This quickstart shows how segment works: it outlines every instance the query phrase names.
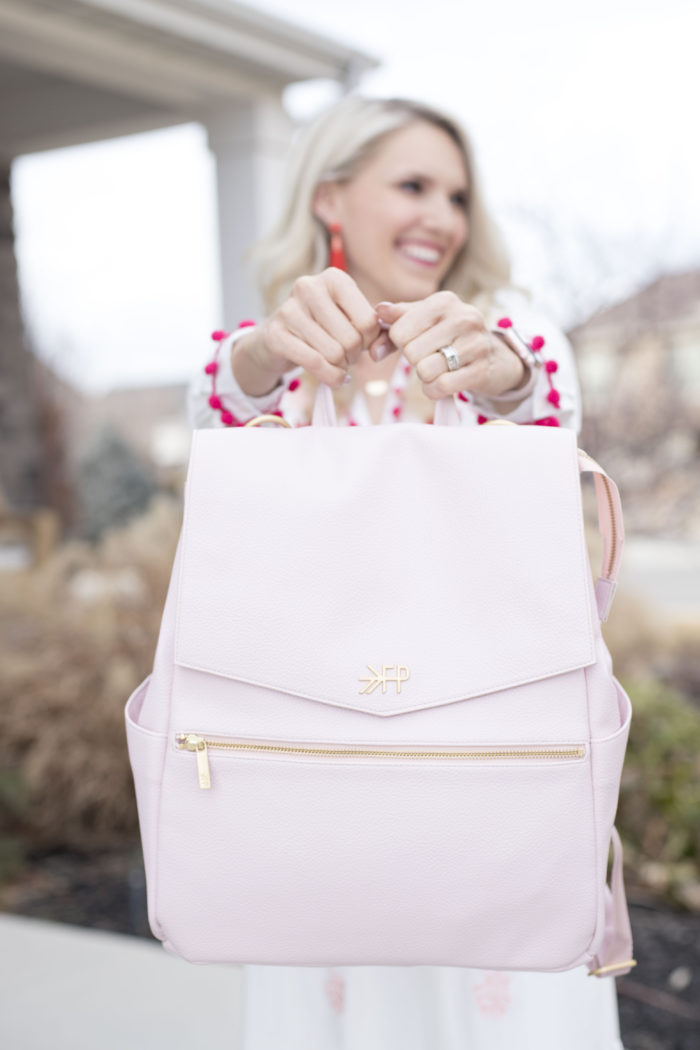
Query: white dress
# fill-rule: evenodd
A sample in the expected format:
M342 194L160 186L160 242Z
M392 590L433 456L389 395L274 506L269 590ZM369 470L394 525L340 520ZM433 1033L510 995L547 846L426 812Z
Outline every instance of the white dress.
M473 970L453 967L377 967L373 966L305 967L249 965L243 967L243 1012L236 1050L622 1050L614 978L589 978L584 968L553 974ZM469 401L456 400L463 426L478 425L479 418L504 418L523 425L555 416L559 424L580 431L580 395L572 350L565 336L523 298L503 293L500 307L509 313L517 330L528 339L537 334L545 336L544 360L557 361L556 373L539 370L536 387L514 411L505 414L496 404L468 393ZM242 392L230 370L228 342L221 346L216 386L222 405L242 420L277 409L294 425L309 423L308 405L300 398L301 390L287 391L288 383L302 374L302 369L291 369L272 392L253 399ZM200 370L189 390L189 415L195 427L221 426L220 412L210 408L211 376ZM398 359L381 423L396 422L394 411L406 382L406 360ZM369 407L359 391L342 422L371 425ZM558 409L547 399L552 381L560 395ZM400 417L403 422L419 421L406 410Z

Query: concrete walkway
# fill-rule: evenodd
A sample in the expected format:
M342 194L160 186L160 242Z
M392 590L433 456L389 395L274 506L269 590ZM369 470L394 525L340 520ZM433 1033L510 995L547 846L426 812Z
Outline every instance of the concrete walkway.
M232 966L195 966L168 955L157 943L127 936L0 914L0 1044L10 1050L188 1050L207 1047L233 1050L237 1046L241 990L241 968Z

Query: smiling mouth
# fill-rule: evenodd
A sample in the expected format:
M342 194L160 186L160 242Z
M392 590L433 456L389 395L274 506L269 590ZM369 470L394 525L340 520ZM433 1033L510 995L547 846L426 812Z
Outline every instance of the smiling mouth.
M405 243L399 242L398 247L399 252L406 258L423 266L430 267L436 267L442 260L444 256L444 251L424 245L413 243Z

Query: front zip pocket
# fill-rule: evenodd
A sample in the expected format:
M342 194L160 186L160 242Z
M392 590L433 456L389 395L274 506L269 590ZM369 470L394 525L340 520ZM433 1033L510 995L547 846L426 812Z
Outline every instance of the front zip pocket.
M342 758L372 758L414 760L488 761L569 760L579 760L585 757L585 748L581 745L559 746L522 746L498 748L489 747L437 748L430 750L421 750L398 746L392 749L382 748L369 748L365 746L329 748L312 745L289 745L244 741L227 738L212 738L193 733L176 733L176 745L179 750L193 752L196 756L199 787L203 789L211 789L209 754L210 749L232 752L252 752L282 755Z
M490 739L463 726L452 734L426 729L421 739L361 737L327 728L323 736L280 728L277 737L262 727L238 730L188 718L184 712L169 735L159 807L157 916L172 945L192 961L324 966L339 964L475 966L486 970L563 968L583 956L596 928L602 882L590 766L591 743L574 728L553 739Z

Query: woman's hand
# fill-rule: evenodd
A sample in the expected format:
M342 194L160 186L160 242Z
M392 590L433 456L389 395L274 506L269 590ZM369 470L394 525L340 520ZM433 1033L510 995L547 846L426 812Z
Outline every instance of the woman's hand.
M381 303L375 308L380 321L389 326L386 335L393 345L401 349L404 355L415 368L427 397L435 400L466 389L485 397L513 391L513 400L518 401L517 388L525 385L528 377L526 368L515 353L486 327L485 319L476 308L461 301L457 295L449 291L439 291L423 300L413 303ZM460 360L460 368L450 371L440 348L453 346ZM370 353L376 360L376 348Z
M382 332L375 311L348 274L336 268L328 268L319 274L301 277L295 281L289 296L274 313L234 347L234 361L240 352L249 355L262 377L278 376L298 364L326 385L337 387L343 384L349 367L355 363L364 349L369 348L382 338Z

